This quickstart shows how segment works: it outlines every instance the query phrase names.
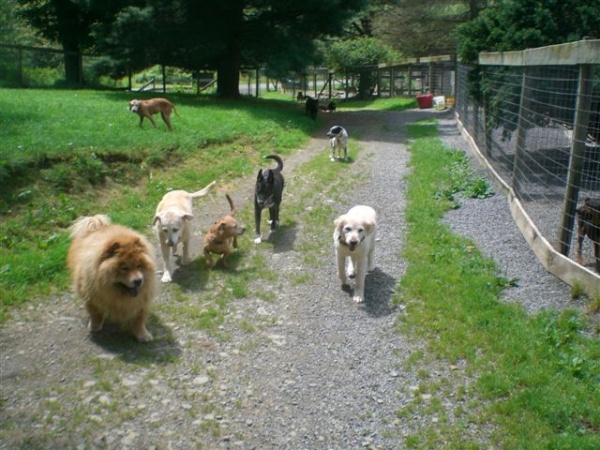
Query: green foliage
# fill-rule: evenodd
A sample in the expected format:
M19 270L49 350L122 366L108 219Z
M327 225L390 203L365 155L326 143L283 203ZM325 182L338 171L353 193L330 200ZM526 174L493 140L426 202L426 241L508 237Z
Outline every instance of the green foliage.
M480 51L511 51L575 41L587 36L595 36L600 28L600 2L591 2L587 0L574 0L533 2L529 0L496 1L476 18L457 27L458 55L464 63L476 63Z
M401 55L390 47L382 43L378 39L367 37L348 40L341 40L332 44L329 50L329 55L328 62L333 67L341 69L357 66L364 66L375 65L379 63L389 63L400 58Z

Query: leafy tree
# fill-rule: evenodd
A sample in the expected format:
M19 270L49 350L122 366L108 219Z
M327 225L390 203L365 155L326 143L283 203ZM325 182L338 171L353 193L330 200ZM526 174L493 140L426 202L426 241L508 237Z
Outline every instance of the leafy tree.
M359 98L366 98L370 96L373 85L373 69L376 64L387 62L391 62L396 59L399 59L400 55L390 47L371 37L364 37L355 39L338 41L333 44L330 49L329 62L333 67L354 71L359 75Z
M245 66L250 67L265 66L280 73L287 70L298 70L314 62L317 56L314 40L323 36L340 34L348 19L367 4L367 0L221 0L217 2L205 0L146 0L139 4L133 5L118 12L113 21L100 23L92 28L98 48L120 61L126 60L134 69L144 65L167 64L190 70L212 69L217 71L217 93L224 97L234 98L239 96L239 71Z
M396 0L392 1L382 2L374 20L373 31L373 36L377 37L387 44L401 51L405 55L415 57L426 55L454 54L456 50L456 42L454 32L457 26L477 16L481 10L485 8L490 0Z
M458 27L457 31L459 59L469 64L477 62L479 51L500 51L519 50L574 41L589 35L597 36L600 31L600 0L550 0L542 1L520 0L503 0L494 3L491 7L486 9L476 18Z
M65 52L65 71L67 82L71 84L79 84L83 81L80 60L82 51L91 49L94 42L90 34L91 26L95 23L107 20L121 7L123 1L119 0L102 1L96 0L15 0L16 4L21 5L17 13L23 18L36 30L39 35L48 40L60 44Z

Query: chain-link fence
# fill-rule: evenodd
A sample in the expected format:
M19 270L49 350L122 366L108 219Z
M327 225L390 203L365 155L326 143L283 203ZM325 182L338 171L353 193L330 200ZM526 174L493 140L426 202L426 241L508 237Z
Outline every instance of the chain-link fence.
M597 269L592 241L587 237L583 242L583 257L587 271L577 270L571 261L576 259L578 241L577 236L578 217L576 211L587 198L600 198L600 40L586 40L573 43L517 52L481 53L478 67L459 65L457 79L458 91L456 108L457 116L466 133L490 166L505 183L512 201L513 216L540 259L549 270L571 284L580 283L590 287L591 292L600 294L600 278L592 273ZM591 225L600 228L600 222Z

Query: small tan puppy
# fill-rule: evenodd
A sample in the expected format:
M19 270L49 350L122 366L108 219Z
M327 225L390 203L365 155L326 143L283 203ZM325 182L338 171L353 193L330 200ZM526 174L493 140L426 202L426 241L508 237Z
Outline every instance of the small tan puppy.
M221 255L220 259L223 267L228 268L226 260L237 246L237 237L244 233L245 228L238 223L234 216L236 209L230 196L225 194L230 206L230 213L220 218L214 222L209 231L205 236L204 241L204 252L208 267L214 267L214 262L211 253Z
M152 116L158 113L160 113L163 120L166 124L169 130L172 131L172 127L170 119L171 112L174 111L178 115L176 108L170 101L164 98L155 98L151 99L145 100L134 99L129 102L129 108L132 113L138 114L140 118L139 125L141 127L145 117L149 119L153 126L157 129L157 126Z
M375 210L369 206L359 205L352 208L345 214L338 217L334 222L335 228L333 236L337 262L338 275L343 288L349 285L348 278L355 278L355 283L353 299L356 303L364 302L364 289L366 274L374 268L374 254L376 234L376 224L377 218Z
M190 263L189 249L191 237L190 223L193 218L193 213L192 200L207 195L216 183L215 180L201 190L193 193L182 190L175 190L167 193L158 204L153 222L160 245L164 264L164 270L161 282L170 282L172 279L169 253L169 249L172 248L172 254L176 255L178 244L183 242L183 253L182 262L185 266Z
M83 299L90 318L89 327L93 333L102 329L105 319L114 321L131 330L138 340L144 342L152 340L152 335L148 332L146 325L151 303L155 293L155 272L154 249L142 235L127 227L119 225L113 225L106 215L97 215L79 219L71 228L72 242L69 249L67 259L72 278L74 292Z

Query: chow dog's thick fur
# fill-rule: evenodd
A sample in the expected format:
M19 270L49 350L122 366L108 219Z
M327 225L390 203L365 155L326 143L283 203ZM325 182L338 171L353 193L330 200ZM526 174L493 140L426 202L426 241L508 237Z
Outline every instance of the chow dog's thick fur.
M319 100L309 96L305 96L305 111L307 115L313 119L316 119L319 108Z
M171 112L174 111L178 115L176 108L170 101L164 98L155 98L151 99L145 100L134 99L129 102L129 108L131 112L139 115L139 125L141 128L144 118L148 118L154 127L154 128L158 128L152 116L155 114L160 113L163 120L171 132L172 130L172 126L170 118Z
M577 238L577 261L580 265L584 265L583 256L583 243L586 235L593 243L594 255L596 262L595 266L598 273L600 273L600 198L591 199L586 197L583 204L577 210L578 229Z
M350 209L347 213L340 216L334 221L335 228L333 234L336 257L338 276L343 288L349 286L348 277L355 278L355 283L353 299L356 303L364 302L364 290L366 274L374 268L374 256L377 221L376 213L373 208L363 205L358 205Z
M242 235L245 230L234 217L236 210L234 203L230 196L225 194L230 206L230 213L220 218L214 222L209 231L205 236L203 249L208 267L214 267L214 262L211 255L212 253L221 255L221 262L224 268L228 268L227 261L228 256L237 248L237 237Z
M276 169L259 170L255 186L254 204L255 208L255 243L259 245L262 241L261 232L261 220L262 210L268 208L270 219L270 230L273 231L279 224L279 218L280 206L285 182L281 172L283 168L283 162L279 156L275 155L267 155L265 159L274 159L277 163Z
M72 242L67 255L68 266L71 272L74 291L83 299L90 318L89 327L92 332L100 331L106 319L116 322L130 329L136 338L143 342L152 340L152 336L146 328L150 305L155 293L155 274L154 249L142 235L124 226L111 224L110 219L103 214L79 219L71 228Z
M326 135L330 138L330 161L334 162L336 159L336 152L338 158L347 161L347 152L348 136L347 132L344 127L337 125L333 125ZM342 156L342 151L343 153L343 159Z
M158 240L160 244L161 252L164 264L164 270L161 282L168 282L172 281L169 249L172 248L172 254L176 255L178 244L183 242L183 250L182 263L187 266L191 261L189 253L191 234L190 223L193 218L193 212L192 199L207 195L216 183L214 180L202 190L192 193L182 190L176 190L168 192L158 204L153 222Z

